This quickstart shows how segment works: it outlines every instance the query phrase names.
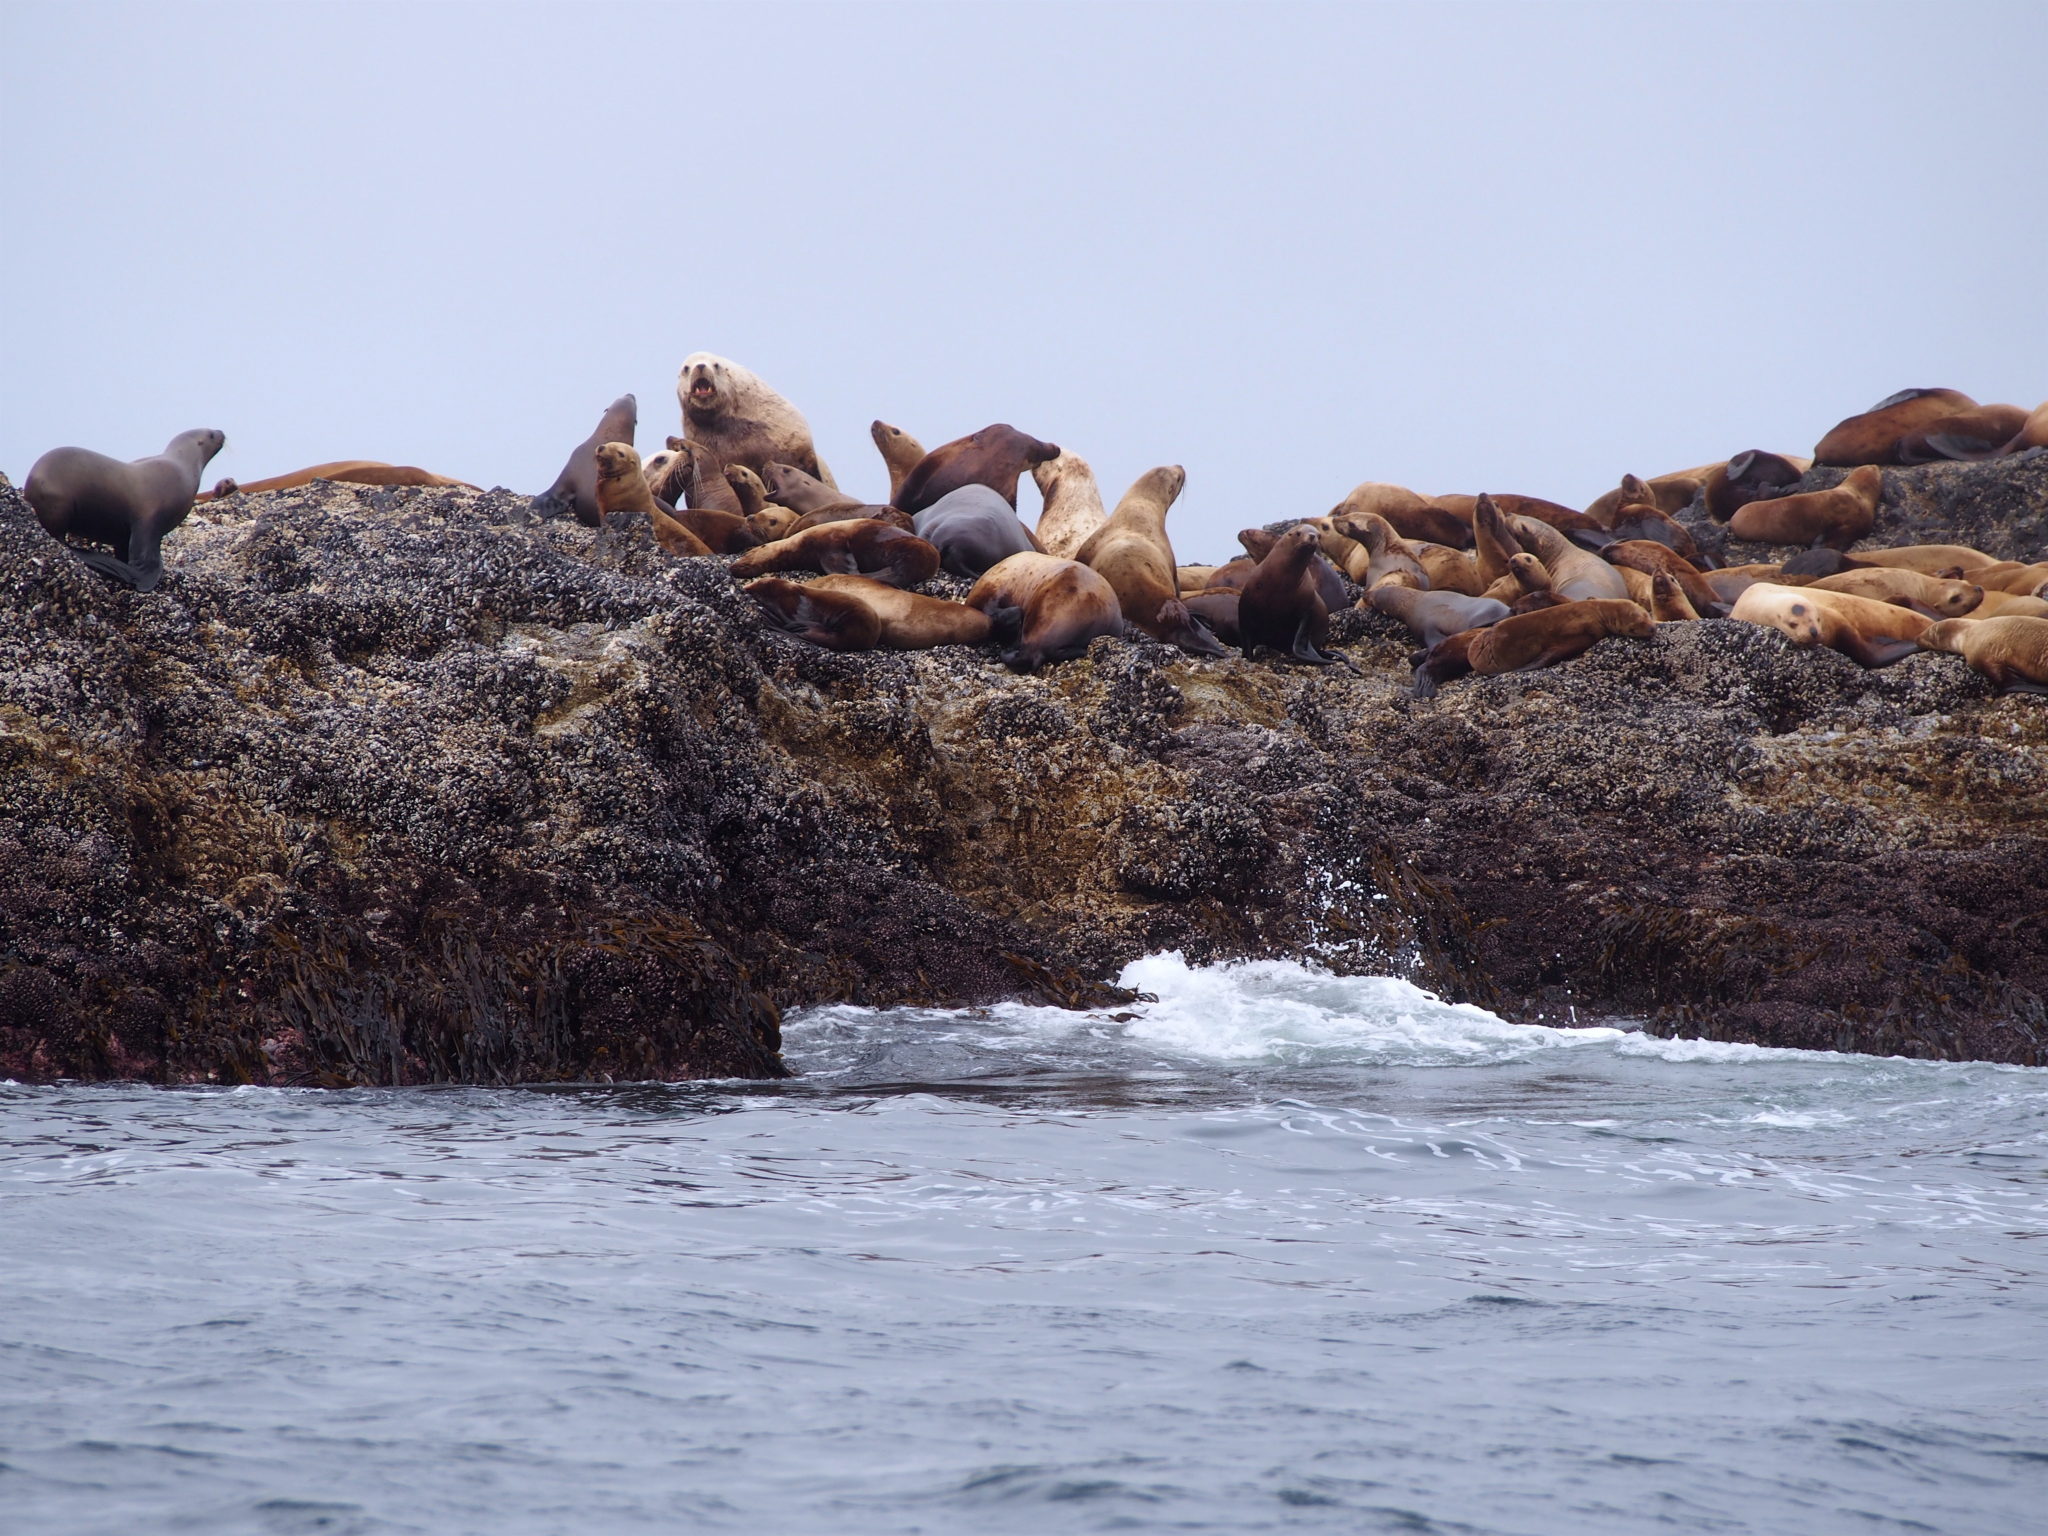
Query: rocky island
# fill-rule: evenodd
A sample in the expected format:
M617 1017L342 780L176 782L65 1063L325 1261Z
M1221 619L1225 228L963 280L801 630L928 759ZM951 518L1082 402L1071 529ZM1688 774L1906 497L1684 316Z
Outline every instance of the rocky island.
M321 1085L777 1076L780 1011L818 1002L1114 1006L1119 967L1145 952L1306 958L1343 973L1391 973L1522 1022L1638 1021L1651 1032L1791 1046L2041 1065L2048 1053L2048 699L2001 695L1957 656L1923 653L1879 671L1730 618L1659 626L1649 640L1611 639L1556 669L1455 681L1432 700L1410 697L1407 632L1368 608L1339 613L1331 637L1349 667L1194 657L1149 639L1098 638L1083 659L1013 675L982 649L835 654L774 630L716 559L682 559L537 511L523 494L319 483L204 505L165 545L163 584L147 594L108 585L47 534L11 485L0 494L0 1076ZM2031 558L2048 544L2048 456L1888 470L1878 535ZM1679 514L1705 543L1726 538L1695 509ZM1796 490L1834 485L1844 471L1816 468Z

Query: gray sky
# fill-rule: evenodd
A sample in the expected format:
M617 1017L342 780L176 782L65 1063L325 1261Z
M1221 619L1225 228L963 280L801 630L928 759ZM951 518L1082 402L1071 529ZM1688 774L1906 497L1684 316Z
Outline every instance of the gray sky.
M1435 491L1515 490L1582 504L1629 470L1657 474L1755 446L1803 452L1836 420L1903 386L1943 385L2030 406L2048 395L2047 5L763 5L39 5L0 0L0 467L18 480L42 450L69 442L136 457L195 425L229 434L212 473L249 479L332 458L376 457L537 492L617 392L639 395L643 452L677 429L676 366L698 347L747 363L802 407L843 484L878 497L886 484L865 428L878 415L933 444L1002 419L1090 458L1110 499L1156 462L1189 468L1172 531L1184 559L1227 552L1238 526L1325 509L1368 477Z

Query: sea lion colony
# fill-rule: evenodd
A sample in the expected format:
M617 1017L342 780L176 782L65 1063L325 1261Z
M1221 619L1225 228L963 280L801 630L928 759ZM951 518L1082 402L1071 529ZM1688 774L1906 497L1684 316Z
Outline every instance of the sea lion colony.
M1524 494L1426 495L1367 481L1322 516L1239 534L1245 553L1216 564L1180 564L1165 526L1186 479L1178 465L1150 470L1108 511L1087 463L1071 452L1000 423L928 450L903 430L877 420L871 434L888 473L889 501L869 504L840 490L798 409L749 370L706 352L686 358L677 382L683 434L644 462L636 450L637 401L615 399L534 505L544 515L569 517L682 558L725 559L772 626L838 650L992 644L1005 665L1027 669L1080 656L1095 637L1137 630L1201 658L1263 651L1316 666L1346 659L1326 651L1331 611L1354 604L1391 616L1415 635L1414 692L1426 698L1451 679L1552 666L1610 637L1647 637L1655 625L1722 616L1776 628L1799 646L1827 646L1875 668L1922 649L1957 655L2005 690L2048 693L2048 558L2005 562L1963 545L1863 548L1883 499L1885 466L2030 455L2048 450L2048 407L1983 406L1954 390L1907 389L1836 425L1805 459L1758 450L1645 480L1631 474L1581 511ZM180 434L161 455L127 464L78 447L51 450L32 467L23 492L50 534L111 547L80 556L104 576L146 592L161 578L158 546L198 502L201 473L226 439L208 429ZM329 479L376 485L464 485L415 467L346 459L240 487L223 479L210 498ZM1718 566L1673 514L1696 503L1733 538L1794 550L1779 562ZM1851 469L1837 486L1801 493L1793 490L1813 464ZM1029 474L1044 500L1035 530L1017 515L1018 485ZM914 592L941 571L970 585L961 600Z

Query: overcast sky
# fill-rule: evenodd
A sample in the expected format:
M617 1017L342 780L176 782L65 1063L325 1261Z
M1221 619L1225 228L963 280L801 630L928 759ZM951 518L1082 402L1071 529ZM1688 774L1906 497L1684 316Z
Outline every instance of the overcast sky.
M843 485L879 498L886 481L865 429L879 415L932 445L1002 419L1090 458L1111 498L1153 463L1189 469L1173 532L1184 559L1225 553L1238 526L1325 509L1368 477L1435 491L1515 490L1582 504L1629 470L1652 475L1759 446L1801 453L1838 419L1904 386L1941 385L2030 407L2048 395L2048 5L755 5L0 4L0 466L18 481L39 452L69 442L132 458L197 425L229 434L212 473L251 479L328 459L367 456L538 492L616 393L639 395L643 452L680 427L673 378L686 353L707 348L748 364L800 405Z

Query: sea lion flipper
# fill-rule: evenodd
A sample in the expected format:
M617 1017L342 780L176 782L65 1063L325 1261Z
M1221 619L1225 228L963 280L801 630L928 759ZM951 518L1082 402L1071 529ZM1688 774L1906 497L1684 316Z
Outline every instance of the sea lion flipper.
M822 550L817 556L818 564L824 574L860 574L859 562L852 551L842 547Z
M1865 637L1852 631L1844 635L1839 648L1865 669L1880 669L1918 652L1921 648L1916 640L1895 640Z
M1289 653L1300 661L1318 665L1329 665L1333 658L1322 653L1315 646L1311 633L1311 620L1304 614L1299 624Z
M141 569L113 555L100 551L78 551L78 557L83 564L119 583L139 592L152 591L160 582L162 571L160 563L149 569Z

